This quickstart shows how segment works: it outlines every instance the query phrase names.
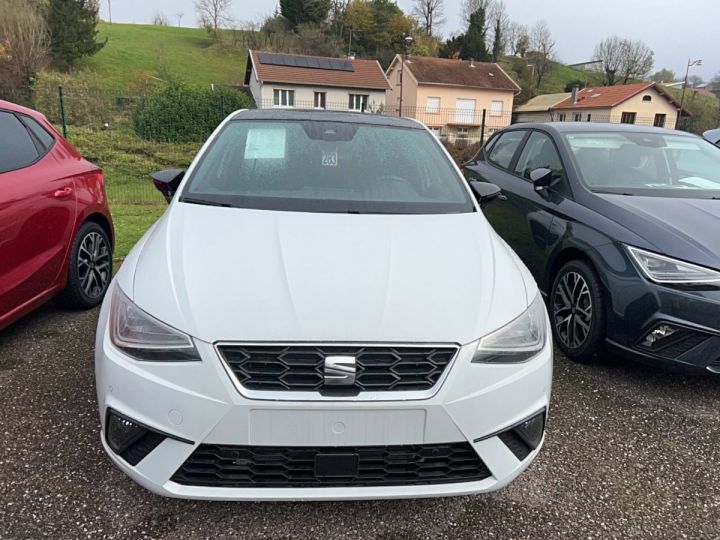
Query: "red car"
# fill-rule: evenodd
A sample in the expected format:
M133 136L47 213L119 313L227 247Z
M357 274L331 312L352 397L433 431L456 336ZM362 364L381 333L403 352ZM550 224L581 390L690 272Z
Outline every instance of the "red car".
M67 308L90 309L100 303L111 279L114 232L105 189L103 171L87 161L59 134L41 113L0 100L0 330L55 295Z

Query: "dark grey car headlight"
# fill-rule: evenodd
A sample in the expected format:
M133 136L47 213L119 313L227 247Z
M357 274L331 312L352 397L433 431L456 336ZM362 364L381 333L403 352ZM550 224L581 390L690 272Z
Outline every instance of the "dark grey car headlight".
M630 246L625 246L632 259L643 275L654 282L662 284L677 284L692 285L707 284L720 285L720 272L707 268Z

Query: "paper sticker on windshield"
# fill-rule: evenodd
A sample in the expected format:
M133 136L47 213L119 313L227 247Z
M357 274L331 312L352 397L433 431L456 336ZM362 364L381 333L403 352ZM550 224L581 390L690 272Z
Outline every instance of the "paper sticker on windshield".
M286 139L286 130L282 128L274 128L270 129L249 129L246 141L245 154L245 159L281 159L285 157Z
M338 156L337 151L322 151L322 166L337 166L338 162Z

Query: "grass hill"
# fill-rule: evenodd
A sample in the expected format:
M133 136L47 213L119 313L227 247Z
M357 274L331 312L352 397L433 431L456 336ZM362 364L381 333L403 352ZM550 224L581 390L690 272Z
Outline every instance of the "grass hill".
M245 73L246 51L234 47L226 41L215 43L204 29L163 26L110 23L99 23L99 38L107 41L105 47L96 55L81 62L79 69L94 72L108 90L123 92L142 85L147 79L171 77L185 82L202 85L217 84L241 84Z

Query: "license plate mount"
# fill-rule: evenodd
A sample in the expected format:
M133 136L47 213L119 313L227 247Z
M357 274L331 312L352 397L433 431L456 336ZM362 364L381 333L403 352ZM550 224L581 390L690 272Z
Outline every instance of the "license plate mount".
M355 453L320 453L315 455L315 476L319 478L327 478L356 477L359 471L359 455Z

